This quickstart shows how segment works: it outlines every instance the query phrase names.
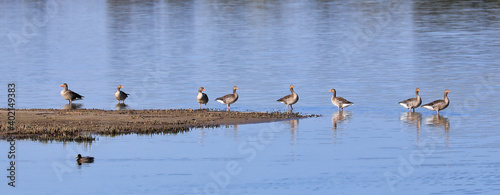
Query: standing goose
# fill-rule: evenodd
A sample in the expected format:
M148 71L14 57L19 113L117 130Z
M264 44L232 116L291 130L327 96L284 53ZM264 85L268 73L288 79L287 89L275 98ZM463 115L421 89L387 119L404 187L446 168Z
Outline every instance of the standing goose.
M282 103L286 105L287 105L287 113L289 112L289 108L288 107L290 106L292 112L293 110L293 109L292 105L296 103L299 99L298 94L294 92L293 88L295 87L292 85L290 85L290 90L292 94L285 96L277 100L277 101Z
M236 91L238 88L239 87L235 86L233 88L233 94L228 94L224 96L218 98L215 100L221 103L227 105L227 111L230 111L230 105L238 100L238 93L237 95Z
M68 85L65 83L60 86L60 87L64 87L64 88L60 93L63 98L67 100L69 100L69 104L72 104L72 101L79 100L80 100L85 96L82 96L79 94L70 90L68 90Z
M118 85L117 90L114 95L115 97L118 101L119 104L121 100L122 101L123 101L124 104L124 100L131 94L128 94L120 90L121 88L125 88L121 85Z
M328 91L333 93L333 95L331 99L332 104L338 107L339 109L339 111L343 111L343 108L347 107L354 104L351 102L341 97L336 97L336 90L332 88L332 89Z
M410 113L412 108L414 113L415 112L415 108L419 107L421 105L422 101L420 96L419 95L419 88L416 88L416 98L412 98L399 102L400 105L406 108L407 108Z
M201 91L207 91L203 88L205 87L200 87L198 91L197 98L197 100L200 106L200 110L201 108L201 104L205 104L205 108L206 110L206 106L209 100L208 96L204 93Z
M448 100L447 94L450 92L447 88L444 93L444 100L436 100L430 103L421 106L430 110L433 110L437 112L437 115L439 115L439 111L444 109L448 107L449 103L449 98Z

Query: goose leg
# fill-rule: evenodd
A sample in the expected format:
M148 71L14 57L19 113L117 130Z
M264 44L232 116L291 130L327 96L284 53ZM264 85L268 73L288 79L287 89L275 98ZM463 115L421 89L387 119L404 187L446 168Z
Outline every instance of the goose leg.
M205 104L205 111L207 109L206 105L208 104ZM201 105L201 104L200 103L200 105Z
M227 111L230 111L230 106L231 105L227 104Z
M200 108L201 110L201 103L199 103Z
M293 111L293 107L294 106L290 105L291 111Z

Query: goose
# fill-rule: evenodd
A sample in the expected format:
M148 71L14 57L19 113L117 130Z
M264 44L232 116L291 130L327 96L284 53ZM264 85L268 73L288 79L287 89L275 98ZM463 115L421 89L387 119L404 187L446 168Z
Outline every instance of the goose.
M114 95L115 97L118 101L119 104L121 100L122 101L123 101L124 104L124 100L131 94L128 94L120 90L121 88L125 88L121 85L118 85L117 90Z
M207 91L203 88L205 87L200 87L198 91L197 98L197 100L200 106L200 110L201 108L201 104L205 104L205 108L206 110L206 106L209 100L208 96L204 93L201 91Z
M75 160L79 163L90 163L94 162L94 157L86 156L87 157L82 157L81 153L80 155L79 153L77 157L76 156L77 160Z
M447 88L444 93L444 100L436 100L432 102L421 106L422 107L429 109L429 110L433 110L437 112L437 115L439 115L439 111L444 109L448 107L449 103L449 98L448 100L447 94L450 92Z
M234 86L233 89L233 94L228 94L224 96L220 97L215 100L216 101L220 102L222 104L226 104L227 106L227 111L230 111L230 104L232 104L238 100L238 94L236 92L237 89L240 89L236 86Z
M336 97L336 90L332 88L332 89L328 91L333 93L333 95L331 99L332 104L338 107L339 109L339 111L343 111L343 108L347 107L354 104L351 102L341 97Z
M299 99L299 98L298 94L294 92L294 86L292 85L290 85L290 90L292 94L288 95L285 96L277 100L277 101L286 105L287 105L287 113L289 112L289 108L288 107L290 106L292 112L293 110L293 109L292 105L296 103Z
M60 93L63 98L67 100L69 100L69 104L72 104L72 101L79 100L80 100L85 96L82 96L79 94L70 90L68 90L68 85L65 83L60 86L60 87L64 87L64 88Z
M408 109L408 110L410 113L413 108L413 112L415 112L415 108L419 107L421 105L422 101L420 96L419 95L419 88L416 88L416 98L410 98L406 100L399 102L400 105Z

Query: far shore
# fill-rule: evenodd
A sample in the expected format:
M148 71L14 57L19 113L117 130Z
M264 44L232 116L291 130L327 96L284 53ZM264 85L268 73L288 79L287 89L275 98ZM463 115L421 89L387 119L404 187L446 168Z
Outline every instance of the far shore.
M211 127L216 127L230 125L271 122L285 120L312 117L316 117L319 115L304 115L296 113L269 112L245 112L183 109L167 110L121 110L117 111L111 110L87 109L59 110L60 109L16 109L15 130L8 130L8 125L6 117L1 117L0 122L0 139L6 140L10 137L17 139L27 139L43 141L94 141L96 135L115 135L135 133L140 134L173 134L188 131L192 128ZM6 116L8 111L5 109L0 109L0 114Z

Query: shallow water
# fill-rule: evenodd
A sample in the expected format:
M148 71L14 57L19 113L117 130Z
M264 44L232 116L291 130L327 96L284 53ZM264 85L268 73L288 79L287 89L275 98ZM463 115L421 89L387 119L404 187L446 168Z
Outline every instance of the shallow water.
M213 129L197 129L178 135L126 135L114 137L101 137L93 144L17 141L17 187L12 190L4 176L1 192L25 194L51 191L57 194L86 191L97 193L161 193L177 194L213 192L223 194L316 194L337 193L357 194L366 192L408 194L493 193L500 191L499 162L498 99L499 84L497 58L499 49L500 5L494 2L458 1L358 1L354 2L306 1L168 1L156 2L88 1L0 2L0 49L1 83L16 82L16 108L64 108L68 103L59 96L61 83L69 83L69 88L85 96L84 100L76 102L80 108L117 109L113 94L118 84L126 86L123 90L132 95L125 101L129 109L198 108L195 98L198 87L204 86L211 100L207 107L222 109L226 107L212 100L230 92L233 85L239 86L240 99L230 108L237 111L269 111L284 110L286 106L274 101L289 93L288 86L292 83L301 99L294 106L296 112L323 115L318 118L233 126ZM451 106L437 116L430 110L418 108L416 113L409 114L397 102L414 96L415 87L420 87L424 104L443 97L443 89L450 89ZM336 94L356 103L340 114L330 103L331 88L337 88ZM79 166L72 159L79 153L96 157L96 162ZM0 141L0 148L8 153L9 142ZM2 155L0 165L8 167L7 155Z

